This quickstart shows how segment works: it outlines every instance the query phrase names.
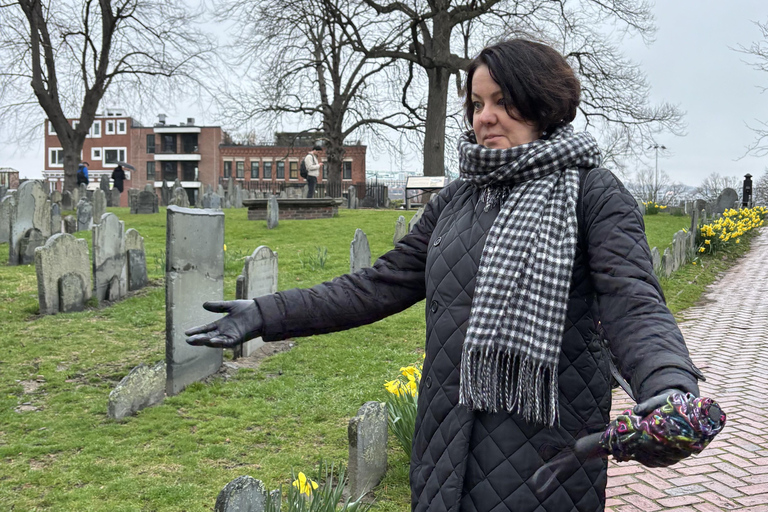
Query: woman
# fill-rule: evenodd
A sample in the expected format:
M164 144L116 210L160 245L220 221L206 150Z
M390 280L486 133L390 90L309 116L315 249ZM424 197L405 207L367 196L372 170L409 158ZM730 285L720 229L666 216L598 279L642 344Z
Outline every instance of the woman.
M654 275L641 215L634 199L608 170L598 168L601 159L595 140L587 133L575 134L569 123L575 118L581 85L562 56L546 45L516 39L485 48L468 69L466 115L471 128L459 141L461 176L430 201L415 228L372 267L305 290L295 289L246 301L205 304L206 309L230 314L217 322L188 331L190 345L230 346L260 334L267 341L345 329L376 321L426 298L426 347L410 473L413 510L513 511L602 511L605 503L606 463L603 459L584 460L558 476L558 482L543 497L531 479L541 465L583 436L602 430L608 421L611 402L610 371L597 326L600 321L622 373L646 410L674 389L697 394L698 375Z

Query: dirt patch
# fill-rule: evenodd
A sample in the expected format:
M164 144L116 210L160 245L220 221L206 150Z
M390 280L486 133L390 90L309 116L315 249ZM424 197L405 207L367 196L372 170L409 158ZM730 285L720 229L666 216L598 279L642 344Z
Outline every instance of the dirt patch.
M235 360L225 361L218 372L210 377L218 376L227 379L233 376L242 368L257 369L263 360L276 354L287 351L294 347L295 343L291 340L282 340L284 341L269 342L265 344L248 357L242 357Z
M26 381L20 381L19 383L22 387L24 394L30 394L35 392L43 383L43 381L35 380L30 380Z

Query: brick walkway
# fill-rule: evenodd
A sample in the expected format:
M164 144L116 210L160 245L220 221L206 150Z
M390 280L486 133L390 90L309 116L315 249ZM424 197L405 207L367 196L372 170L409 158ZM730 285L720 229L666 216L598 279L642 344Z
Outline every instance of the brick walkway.
M746 398L760 404L768 392L768 302L764 295L768 286L768 228L754 239L750 253L729 270L726 278L714 283L707 291L704 304L687 309L680 325L694 362L707 377L707 382L699 383L702 395L715 398L727 414L727 426L701 455L687 459L670 468L650 469L635 463L610 463L606 510L613 512L641 512L661 510L704 512L735 510L747 512L768 511L768 429L764 428L768 413L760 411L758 416L751 415L741 405ZM632 404L622 391L614 395L613 414L617 414Z

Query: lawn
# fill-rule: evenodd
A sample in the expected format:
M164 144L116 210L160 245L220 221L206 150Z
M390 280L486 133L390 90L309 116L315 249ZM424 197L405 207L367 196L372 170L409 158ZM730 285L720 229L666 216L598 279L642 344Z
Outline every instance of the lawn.
M270 489L290 482L292 472L312 471L320 458L337 462L347 458L346 424L365 401L385 399L384 382L394 377L401 366L421 360L424 331L423 303L375 324L345 332L295 340L295 348L265 360L257 370L240 370L233 378L193 384L180 394L121 423L106 418L107 394L138 363L152 363L164 359L164 287L165 211L154 215L129 215L127 209L109 209L144 236L151 287L110 307L44 317L38 317L35 266L7 267L7 244L0 244L0 306L4 315L0 346L0 503L10 510L212 511L217 493L228 482L245 473L264 481ZM277 230L267 230L264 222L247 222L245 209L225 211L226 273L225 298L234 298L236 277L242 269L243 259L261 244L279 253L279 289L310 286L349 271L349 243L358 227L366 231L374 258L390 249L398 211L342 210L337 218L311 221L281 221ZM690 265L663 285L674 311L689 304L713 278L735 258L706 259L696 267ZM408 462L391 438L388 476L375 492L377 511L404 511L409 509ZM645 218L649 237L661 250L673 232L689 223L688 218L660 215ZM326 247L328 260L322 269L313 257ZM90 243L90 233L77 233Z

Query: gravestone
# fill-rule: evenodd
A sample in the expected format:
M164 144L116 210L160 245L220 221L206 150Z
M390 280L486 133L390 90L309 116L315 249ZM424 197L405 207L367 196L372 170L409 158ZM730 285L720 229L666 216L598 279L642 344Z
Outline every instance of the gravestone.
M44 245L35 250L35 263L37 279L40 314L55 314L59 312L81 311L91 296L91 273L87 242L83 239L78 239L68 233L54 235L48 239Z
M188 208L189 206L189 202L187 192L182 187L178 187L173 190L173 194L170 203L172 205Z
M58 203L60 206L62 199L62 193L57 190L53 190L50 195L50 199L52 203Z
M92 230L94 295L99 304L104 301L115 301L125 296L127 289L127 273L124 243L124 224L114 213L105 213L101 218L99 224L93 226Z
M207 194L212 193L214 192L213 187L213 186L209 184L205 184L204 189L205 187L205 193Z
M387 463L387 438L388 432L386 404L379 402L367 402L360 408L356 417L351 419L348 426L349 454L348 470L349 478L349 492L352 499L357 500L376 486L386 473Z
M424 211L424 207L422 205L416 212L409 222L408 228L409 232L412 231L413 227L414 226L418 223L422 216Z
M62 229L62 222L61 218L60 207L58 203L52 203L51 208L51 234L61 233Z
M659 277L662 273L661 260L661 256L657 247L653 247L651 251L652 261L654 271L656 276Z
M131 213L142 214L153 214L159 212L159 207L157 194L155 192L141 191L138 195L135 204L135 211Z
M246 257L242 273L237 279L236 299L251 299L265 295L276 293L278 284L278 255L266 246L259 246L251 255ZM238 356L248 357L264 344L260 337L241 344Z
M234 179L230 176L227 181L226 200L229 201L230 205L234 202Z
M131 228L125 232L124 242L124 246L126 253L127 275L127 287L128 291L134 291L146 286L148 282L147 273L146 258L144 246L144 239L135 229Z
M132 214L136 213L135 208L137 204L138 198L139 193L140 193L139 189L129 188L127 192L128 196L128 205L130 209L130 213Z
M65 190L61 195L61 207L63 211L69 211L73 210L73 205L74 205L73 201L71 192Z
M243 193L242 189L238 184L236 187L235 185L234 202L234 207L237 208L242 208L243 206L242 202L243 198Z
M674 271L676 271L685 265L687 259L688 239L687 233L679 229L673 236Z
M638 208L643 216L646 214L646 208L644 203L636 198L635 198Z
M99 189L99 190L94 191L93 195L92 212L92 217L94 220L94 222L99 222L103 214L106 213L106 196L103 190Z
M77 220L78 224L77 231L85 231L90 229L92 225L92 213L93 209L91 203L87 199L83 198L78 202L77 207Z
M131 370L109 394L107 411L110 418L120 420L145 408L161 403L165 396L165 383L166 373L165 362L161 361L151 367L147 366L143 363Z
M265 486L261 481L246 475L247 476L241 476L230 482L222 489L217 497L215 505L214 512L265 512L266 508L268 492Z
M105 174L100 177L100 181L99 186L100 190L104 192L105 198L110 191L110 177Z
M201 307L202 301L222 300L224 287L224 212L170 206L167 211L166 246L166 360L167 368L166 393L170 396L178 393L189 384L202 379L218 371L223 361L222 349L216 348L191 346L186 343L185 329L211 322L221 317L217 314L208 312Z
M216 193L221 197L223 198L222 201L222 205L226 195L225 197L225 193L222 183L218 184Z
M404 216L400 215L396 222L395 231L393 239L393 243L395 244L407 234L406 228L406 224Z
M6 194L8 189L6 186L2 185L0 185L0 202L4 198Z
M674 270L674 257L672 252L671 252L669 247L667 247L664 252L662 259L662 265L664 276L668 278L670 277Z
M11 220L15 207L15 197L11 194L6 194L0 202L0 243L9 243L10 239L11 225Z
M277 199L273 194L269 199L267 205L267 228L271 230L277 227L279 222L279 207Z
M38 229L30 228L21 239L19 245L19 263L22 265L26 265L34 263L35 259L35 249L42 247L45 243L47 238Z
M714 211L714 215L722 215L725 210L734 208L734 206L738 200L738 193L734 189L730 188L725 188L719 195L715 204Z
M108 207L120 207L120 200L121 192L117 188L113 188L108 194L107 199L108 197Z
M363 231L358 228L355 232L353 240L350 245L350 274L365 268L371 267L371 253L367 237Z
M16 265L20 263L22 250L22 240L26 239L24 246L26 253L25 259L31 264L34 260L34 246L29 244L40 243L41 246L51 234L50 202L41 181L26 181L19 186L15 196L15 206L12 210L10 218L9 245L9 265Z
M694 234L698 232L699 228L699 210L696 210L692 205L690 214L691 216L691 221L690 232Z
M143 190L149 192L155 192L155 187L153 183L146 183Z
M358 207L357 190L353 185L348 188L347 201L347 209L355 209Z
M206 193L203 197L203 208L210 209L222 209L222 197L217 194L213 193Z
M89 192L86 185L81 183L78 188L78 203L80 201L79 200L85 198L90 201L90 199L88 196L88 192Z
M171 198L171 191L169 188L165 179L163 179L161 189L161 200L163 206L168 206Z
M179 179L177 178L176 177L172 186L171 190L174 191L178 188L183 188Z
M78 203L81 198L80 195L80 190L79 186L77 186L71 191L72 205L72 209L75 209Z
M71 215L66 215L63 220L64 232L70 234L77 232L77 218Z

